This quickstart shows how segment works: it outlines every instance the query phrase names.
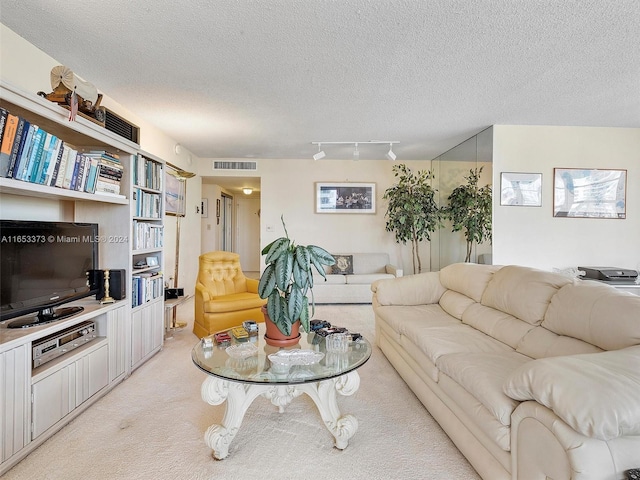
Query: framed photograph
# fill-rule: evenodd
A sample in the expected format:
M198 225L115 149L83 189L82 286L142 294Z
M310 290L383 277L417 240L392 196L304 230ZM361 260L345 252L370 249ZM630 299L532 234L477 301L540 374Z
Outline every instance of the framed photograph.
M180 180L170 173L172 169L168 164L165 169L165 215L181 216L185 216L185 194L186 192L184 180Z
M206 198L202 198L201 201L201 217L206 218L208 218L208 199Z
M358 214L375 213L376 203L376 187L375 183L340 183L318 182L315 184L316 202L316 213L335 213Z
M554 184L553 213L554 217L626 219L626 182L627 170L599 169L554 168Z
M542 206L542 173L529 173L501 172L501 188L500 205L505 206L531 206L538 207Z
M159 265L158 260L158 258L154 256L148 256L150 257L146 257L146 260L147 266L152 267L157 266Z

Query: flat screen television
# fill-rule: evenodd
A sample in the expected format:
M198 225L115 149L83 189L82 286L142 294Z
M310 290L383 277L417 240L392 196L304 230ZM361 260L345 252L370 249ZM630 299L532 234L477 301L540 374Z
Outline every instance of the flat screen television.
M10 328L20 328L52 322L75 314L82 311L82 307L75 306L59 307L65 304L97 293L97 287L87 285L87 270L98 269L98 225L93 223L48 222L38 221L0 220L0 322L36 312L36 315L14 320L6 325Z

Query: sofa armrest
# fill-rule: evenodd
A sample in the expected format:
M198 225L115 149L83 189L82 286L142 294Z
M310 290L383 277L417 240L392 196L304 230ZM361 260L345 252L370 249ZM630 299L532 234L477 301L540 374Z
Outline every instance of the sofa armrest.
M204 302L209 301L211 298L209 290L201 283L200 282L196 282L195 289L195 293L196 297L198 297Z
M388 305L420 305L437 303L442 295L447 290L440 284L438 271L405 276L397 278L381 280L374 282L371 287L378 304L383 306Z
M523 365L514 371L505 381L503 388L505 394L514 399L521 401L534 400L548 408L575 430L582 435L607 441L618 437L640 435L640 345L619 350L607 351L599 353L562 356L534 360Z
M258 293L258 290L259 280L254 279L250 278L246 278L246 281L247 291L251 293Z
M385 273L394 275L396 277L402 277L403 275L403 269L399 268L394 265L390 264L386 264L388 265L385 265Z

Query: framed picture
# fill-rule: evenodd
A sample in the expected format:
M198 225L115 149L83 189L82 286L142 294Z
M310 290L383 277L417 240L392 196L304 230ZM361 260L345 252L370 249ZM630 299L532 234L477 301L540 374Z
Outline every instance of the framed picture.
M555 217L626 219L626 170L613 170L566 168L554 168L554 186L553 213Z
M158 260L158 258L154 256L147 256L146 259L147 266L152 267L157 266L159 265Z
M531 206L540 207L542 204L542 173L529 173L501 172L500 206Z
M165 211L166 215L181 216L185 216L185 180L180 180L170 173L172 169L168 164L165 169Z
M376 203L376 187L375 183L338 183L319 182L315 183L316 205L315 213L341 213L352 214L375 213Z
M208 218L208 199L206 198L202 198L201 201L201 216L204 218Z

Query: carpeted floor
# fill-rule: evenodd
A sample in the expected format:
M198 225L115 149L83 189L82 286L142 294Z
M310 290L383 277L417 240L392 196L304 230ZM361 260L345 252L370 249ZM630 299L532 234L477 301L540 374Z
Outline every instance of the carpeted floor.
M130 377L51 438L3 477L7 480L56 479L72 480L127 479L243 479L368 479L437 479L476 480L480 478L397 374L376 346L368 363L358 369L361 379L360 389L351 397L337 396L341 412L356 415L360 428L344 451L333 448L333 437L324 426L313 402L305 395L294 400L281 415L267 399L259 398L253 402L231 447L229 457L222 461L214 460L202 437L209 426L222 420L225 406L209 406L200 398L200 386L206 375L192 364L189 352L197 340L190 330L192 303L179 308L178 319L189 323L187 327L175 332L173 338L166 340L163 350L134 372ZM370 305L319 305L314 316L363 334L374 344L374 319Z

